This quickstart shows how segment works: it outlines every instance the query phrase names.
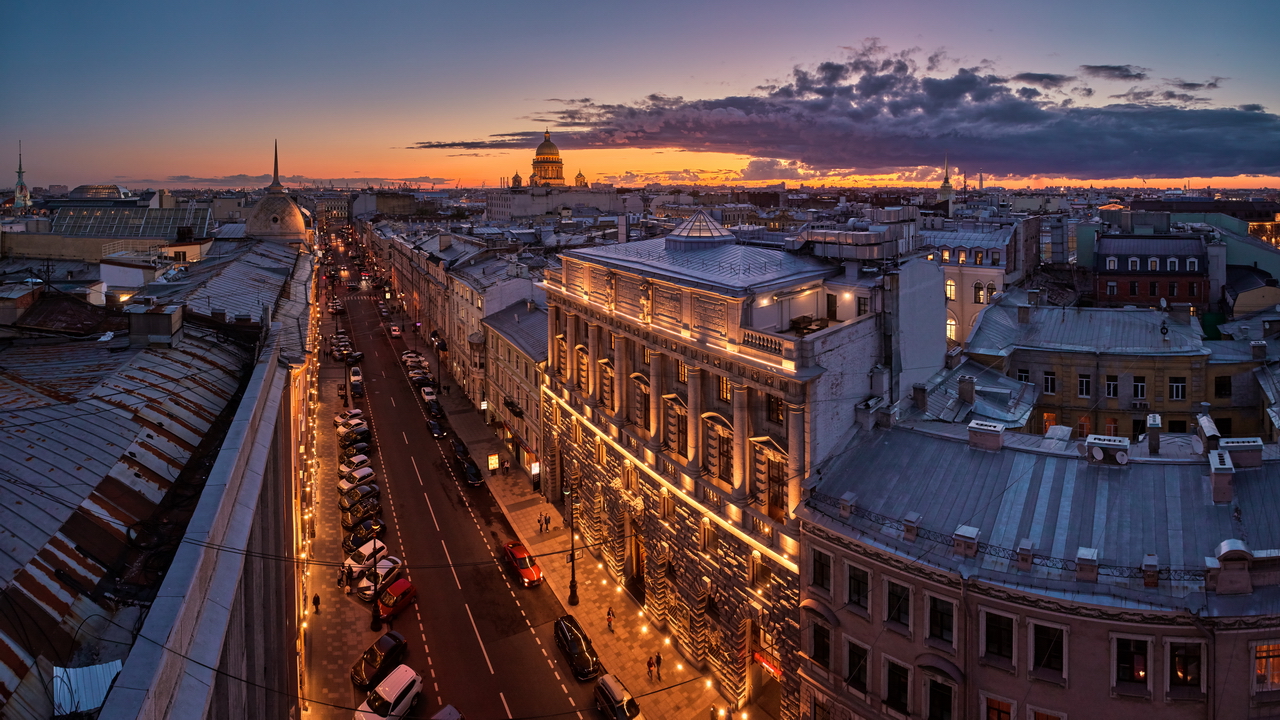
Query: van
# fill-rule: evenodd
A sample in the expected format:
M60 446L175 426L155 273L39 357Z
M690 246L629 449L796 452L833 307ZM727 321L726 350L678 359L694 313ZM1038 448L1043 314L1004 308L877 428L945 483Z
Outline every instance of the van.
M617 677L611 674L605 674L598 680L594 692L596 708L610 720L644 720L636 701Z
M350 374L350 382L354 383L362 381L362 370L358 367L352 367L349 372Z

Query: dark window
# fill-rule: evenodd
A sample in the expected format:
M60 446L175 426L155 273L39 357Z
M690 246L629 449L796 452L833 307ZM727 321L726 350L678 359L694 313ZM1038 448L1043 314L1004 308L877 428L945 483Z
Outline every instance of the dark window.
M1033 669L1045 669L1061 674L1063 670L1064 656L1063 631L1059 628L1037 624L1033 626Z
M833 321L837 320L837 314L838 302L836 294L826 294L826 318Z
M785 404L780 397L772 395L766 395L766 416L769 421L779 424L783 424L785 420Z
M887 597L886 620L910 627L910 588L893 582L887 582Z
M1050 395L1056 394L1056 372L1049 372L1047 371L1043 373L1043 392Z
M1017 372L1017 380L1021 382L1029 382L1029 370L1023 369L1019 369Z
M1216 376L1214 379L1215 397L1221 399L1232 398L1232 376Z
M1118 290L1117 283L1112 281L1106 283L1106 294L1109 296L1115 296L1118 294Z
M992 613L985 613L985 656L1001 658L1009 661L1013 660L1014 630L1014 620L1009 617Z
M1184 420L1170 420L1168 423L1168 432L1173 433L1187 433L1187 422Z
M1188 282L1188 295L1192 297L1198 297L1198 282Z
M1138 400L1146 399L1146 387L1145 376L1133 376L1132 387L1132 391L1133 399Z
M636 425L650 430L650 414L649 391L649 386L637 380L634 383L634 404L633 409Z
M1149 282L1149 295L1153 297L1157 296L1159 294L1158 289L1158 282L1154 281Z
M909 684L910 672L908 668L891 661L887 663L885 704L891 709L904 715L909 713Z
M860 317L869 313L869 298L865 297L857 297L857 316Z
M1214 418L1214 423L1218 430L1221 437L1231 437L1233 432L1232 422L1232 418Z
M1176 377L1169 377L1169 400L1186 400L1186 377Z
M952 720L953 695L954 691L952 687L932 679L929 681L928 698L928 709L927 720Z
M1137 296L1139 293L1138 285L1140 284L1136 281L1129 281L1129 296Z
M1119 384L1117 375L1106 375L1106 382L1105 393L1107 398L1114 398L1118 397L1118 388Z
M829 667L830 663L830 629L815 622L813 628L813 638L811 658L814 662L824 667Z
M1169 682L1171 686L1180 687L1191 687L1198 690L1201 685L1201 643L1170 643Z
M1078 397L1091 397L1091 374L1080 374L1078 377Z
M1178 294L1178 282L1168 282L1168 293L1170 297L1176 297Z
M782 520L786 511L786 501L787 485L785 477L785 466L782 460L769 459L767 463L768 511L769 515L776 520Z
M867 685L869 654L867 649L852 642L847 642L846 684L855 689L865 693L867 689Z
M1148 641L1139 639L1116 638L1116 682L1147 684L1147 657Z
M717 476L720 480L731 482L733 478L733 440L731 436L725 435L719 435L717 438Z
M866 609L869 602L869 572L860 568L849 566L848 571L848 579L847 583L848 595L848 604Z
M812 576L811 585L827 590L831 590L831 573L832 559L830 555L826 553L815 549L813 553Z
M929 603L929 637L951 644L953 640L954 610L954 603L930 596Z

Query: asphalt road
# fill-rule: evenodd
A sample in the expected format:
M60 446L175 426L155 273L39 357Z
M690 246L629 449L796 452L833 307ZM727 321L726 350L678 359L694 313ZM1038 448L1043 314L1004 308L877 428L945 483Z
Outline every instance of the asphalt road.
M443 704L453 704L471 720L510 718L593 717L591 684L574 681L551 635L551 622L565 611L549 587L522 588L501 557L503 543L517 538L486 487L468 487L459 478L446 441L432 438L426 428L426 409L400 362L399 353L413 345L389 336L388 325L398 323L395 316L384 322L375 303L381 292L363 291L345 297L347 314L338 318L352 336L353 345L366 355L361 365L367 397L363 403L377 442L374 467L378 474L390 553L406 561L409 577L420 593L416 606L403 611L392 623L411 642L407 662L425 677L424 694L414 715L427 718ZM353 706L364 698L352 687ZM434 353L424 351L436 371ZM363 648L352 648L353 660Z

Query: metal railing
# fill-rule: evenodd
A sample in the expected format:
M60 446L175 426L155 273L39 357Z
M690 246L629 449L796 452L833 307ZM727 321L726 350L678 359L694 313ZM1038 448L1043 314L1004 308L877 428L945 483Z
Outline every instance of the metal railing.
M783 356L785 341L781 338L775 337L758 332L744 330L742 344L745 346L753 348L772 355Z

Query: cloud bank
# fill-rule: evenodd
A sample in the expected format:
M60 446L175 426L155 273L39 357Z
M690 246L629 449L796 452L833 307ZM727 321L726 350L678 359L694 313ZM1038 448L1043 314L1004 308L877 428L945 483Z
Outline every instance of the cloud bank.
M655 94L633 103L609 104L586 99L558 100L554 110L533 119L559 128L555 140L563 148L666 148L747 155L757 159L744 170L740 179L818 179L840 175L882 173L910 174L920 167L936 167L947 152L953 163L998 177L1058 177L1082 179L1280 175L1280 117L1255 104L1215 108L1203 93L1217 89L1223 77L1201 83L1181 80L1149 81L1151 70L1134 65L1081 65L1077 76L1045 72L996 73L988 64L955 69L949 76L928 74L942 65L939 51L928 55L923 69L915 51L893 52L870 40L843 59L794 69L785 83L761 86L750 95L694 100ZM477 140L418 142L413 148L478 151L518 148L526 152L540 141L541 124L536 131L503 133ZM1083 105L1096 95L1090 80L1131 83L1129 91L1110 95L1111 104Z
M235 174L226 176L204 177L185 175L175 175L162 179L116 177L113 182L139 187L146 186L158 186L188 188L207 187L242 189L252 189L264 187L272 181L271 174ZM451 184L456 181L452 178L444 178L425 176L406 178L365 177L345 178L317 178L300 175L282 176L280 178L281 183L287 185L327 186L331 183L338 186L364 187L378 185L399 185L405 183L414 185Z

